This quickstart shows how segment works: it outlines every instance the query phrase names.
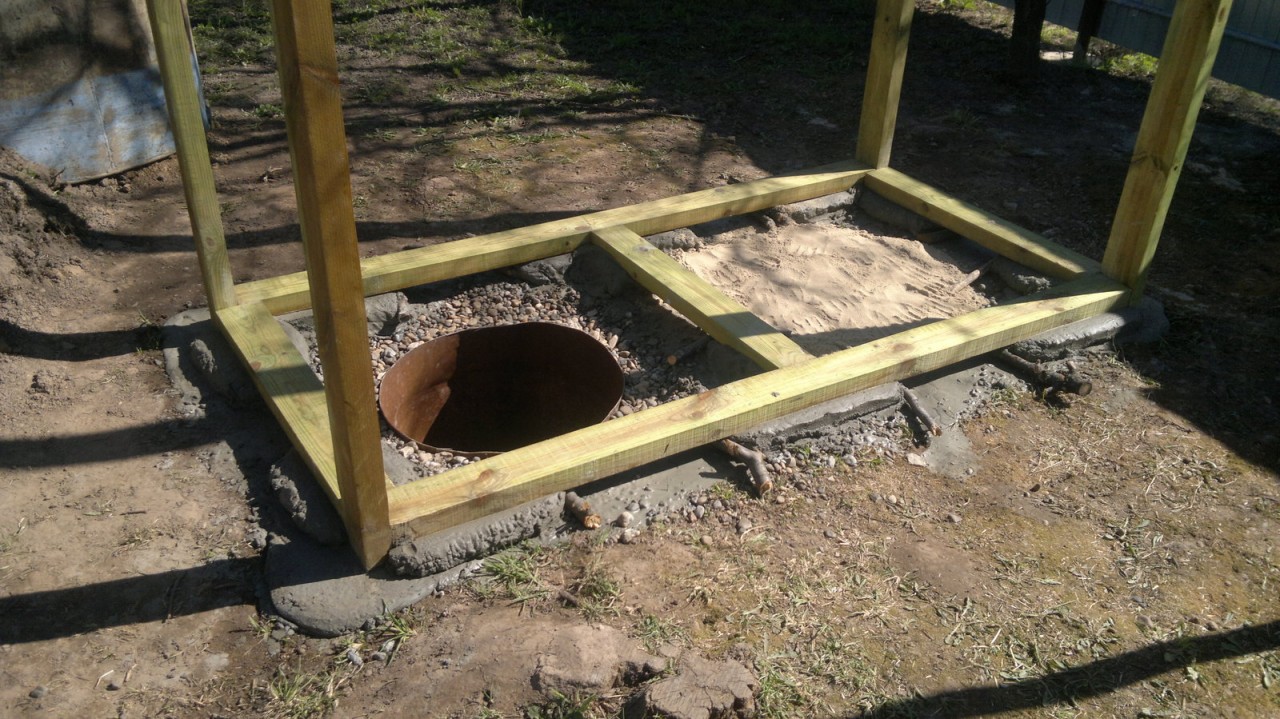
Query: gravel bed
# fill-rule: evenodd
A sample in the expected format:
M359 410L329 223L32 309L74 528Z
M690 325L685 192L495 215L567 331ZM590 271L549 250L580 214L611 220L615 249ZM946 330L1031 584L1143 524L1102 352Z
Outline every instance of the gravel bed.
M698 359L690 356L672 366L667 358L705 342L703 333L653 297L638 296L635 302L612 301L586 308L579 292L566 284L531 285L523 281L482 279L455 282L458 291L434 301L404 304L393 335L371 335L370 348L376 387L397 359L425 342L463 330L535 321L556 323L586 332L609 349L624 372L623 399L608 419L612 419L700 392L707 388L698 376ZM427 451L398 435L382 421L382 441L416 464L424 477L475 461L459 453ZM318 356L312 351L313 368L319 372Z

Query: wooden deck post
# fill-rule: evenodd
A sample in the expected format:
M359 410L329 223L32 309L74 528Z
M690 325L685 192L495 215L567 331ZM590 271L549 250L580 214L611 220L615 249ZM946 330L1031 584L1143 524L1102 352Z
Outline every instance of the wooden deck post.
M312 306L314 311L341 501L340 510L353 546L367 569L380 562L390 546L390 526L363 293L330 3L326 0L273 0L273 15L280 77Z
M1230 11L1231 0L1179 0L1172 17L1124 186L1103 259L1103 269L1106 274L1131 288L1131 302L1141 297L1147 271L1158 242L1171 200L1179 177L1212 67Z
M914 0L878 0L870 54L866 76L855 157L859 162L875 168L888 167L899 105L900 93L906 60L911 20L914 9Z
M199 264L209 307L215 311L235 304L236 299L227 253L224 233L207 146L200 99L195 83L185 4L180 0L147 0L147 7L159 64L171 128L174 136L187 206Z

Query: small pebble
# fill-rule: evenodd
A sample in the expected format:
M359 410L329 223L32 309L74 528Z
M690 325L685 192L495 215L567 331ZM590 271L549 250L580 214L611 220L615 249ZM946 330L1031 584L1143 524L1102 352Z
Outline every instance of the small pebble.
M700 539L700 543L704 546L709 547L713 546L714 540L710 535L702 535Z
M753 524L749 519L742 517L738 519L736 526L737 531L740 535L744 534L753 528Z
M828 539L837 539L837 534L834 530L830 529L826 529L824 532L824 536Z
M615 520L615 525L621 528L626 528L633 522L634 516L631 511L622 511Z
M626 511L633 513L639 512L641 508L640 503L633 501L626 506Z
M42 685L38 685L31 690L28 694L29 697L33 699L39 699L44 697L48 691L46 687Z
M640 499L639 503L639 507L646 510L650 508L651 506L650 500L646 497Z
M947 521L954 524L959 524L961 521L961 516L955 513L948 513L946 516Z
M725 505L723 501L717 498L712 505L713 509L720 511L725 509Z
M369 661L376 662L385 662L387 659L387 655L380 651L374 651L370 656Z
M886 498L887 502L892 505L897 505L899 501L898 497L893 494L889 494Z
M363 666L364 662L358 651L353 646L346 651L346 659L354 666L358 668Z
M619 541L623 544L631 544L635 542L640 533L639 529L633 527L624 529L621 533Z
M111 691L119 691L122 687L121 683L117 680L113 679L108 682L106 686L106 690Z
M701 520L705 516L706 512L705 507L701 505L699 505L694 508L693 513L696 519Z

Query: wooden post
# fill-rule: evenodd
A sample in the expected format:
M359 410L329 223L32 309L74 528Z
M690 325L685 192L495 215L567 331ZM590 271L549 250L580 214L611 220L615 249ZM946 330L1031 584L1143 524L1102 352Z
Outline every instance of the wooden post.
M1010 77L1019 80L1029 80L1037 75L1041 61L1040 55L1042 30L1046 13L1047 0L1014 0L1014 16L1009 49L1009 65L1008 70Z
M914 0L878 0L871 49L865 83L855 157L859 162L875 168L888 167L896 122L914 4Z
M341 511L352 545L367 569L378 563L389 549L390 529L363 293L330 3L326 0L273 0L273 14L279 70L312 305L314 310L341 500Z
M215 311L235 304L236 300L221 218L207 146L200 99L195 83L187 15L182 0L146 0L166 101L171 128L173 132L198 261L209 307Z
M1147 271L1158 242L1172 196L1179 177L1212 67L1230 11L1231 0L1179 0L1172 17L1153 85L1103 259L1103 271L1132 289L1131 300L1136 301L1141 296Z

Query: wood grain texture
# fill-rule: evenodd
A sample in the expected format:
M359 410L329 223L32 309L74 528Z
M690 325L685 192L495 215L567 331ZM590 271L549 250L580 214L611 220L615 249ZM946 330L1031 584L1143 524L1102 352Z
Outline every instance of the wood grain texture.
M1012 343L1048 329L1100 313L1124 301L1127 288L1096 274L1013 304L989 308L917 328L859 346L721 386L713 390L500 455L439 475L389 490L392 521L421 536L561 490L569 489L733 434L772 419L833 398L886 382L920 374Z
M146 0L158 59L171 128L173 132L189 217L192 227L198 261L209 307L216 310L235 304L236 296L228 258L223 226L208 151L200 99L195 83L185 4L180 0Z
M330 4L325 0L273 0L273 16L280 77L310 294L315 312L317 342L324 374L331 438L341 500L340 509L353 547L367 568L382 560L390 546L387 502L362 285Z
M640 284L663 299L716 340L741 352L761 367L771 370L809 360L811 356L794 342L760 318L635 233L625 228L615 227L592 232L592 241L604 249Z
M1054 277L1069 279L1100 270L1098 262L1053 242L1037 234L952 197L935 188L890 168L883 168L868 175L863 182L866 188L907 209L923 216L1003 256Z
M214 318L252 375L260 393L336 507L341 507L342 494L339 486L323 384L292 344L277 320L259 302L228 307L214 313Z
M361 262L365 294L372 295L524 263L568 252L580 245L593 230L622 226L643 236L847 190L870 170L855 162L842 162L789 175L736 184L476 237L366 259ZM311 306L305 273L296 273L237 285L242 301L264 302L273 313L280 314Z
M912 17L914 9L914 0L878 0L860 117L855 158L864 164L877 168L885 168L889 164L898 111Z
M1132 288L1134 302L1141 296L1149 266L1157 246L1191 138L1213 64L1223 35L1232 0L1179 0L1171 21L1113 224L1102 264L1105 273Z

